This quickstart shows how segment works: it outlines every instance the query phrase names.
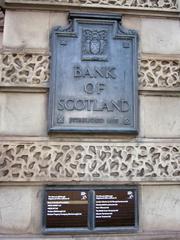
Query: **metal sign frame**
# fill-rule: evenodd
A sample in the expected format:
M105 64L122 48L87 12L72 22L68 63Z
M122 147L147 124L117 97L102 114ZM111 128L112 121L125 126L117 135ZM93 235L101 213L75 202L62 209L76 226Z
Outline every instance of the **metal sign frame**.
M115 232L120 233L130 233L137 232L139 227L138 200L138 190L137 186L115 186L109 185L107 186L66 186L62 187L56 186L46 186L44 190L43 205L43 216L42 220L43 232L45 234L74 234L78 233L82 234L84 233L88 234L97 233L111 233ZM79 227L57 228L48 228L46 225L46 215L47 211L46 207L47 193L49 191L88 191L89 195L88 196L88 226L83 228ZM95 202L95 191L97 191L98 190L108 191L113 190L120 190L118 191L125 190L130 190L134 192L134 202L135 222L134 226L129 227L96 227L95 224L96 219L95 216L96 203Z

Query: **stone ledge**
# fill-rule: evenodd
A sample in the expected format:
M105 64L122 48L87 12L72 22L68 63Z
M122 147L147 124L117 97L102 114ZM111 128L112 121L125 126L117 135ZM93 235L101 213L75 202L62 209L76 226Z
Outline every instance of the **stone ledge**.
M19 235L15 236L9 235L8 236L4 235L5 236L0 235L0 239L4 240L8 239L15 240L20 240L18 239L25 240L31 240L29 239L37 240L41 240L45 239L50 240L58 239L65 240L159 240L180 240L180 234L179 232L175 232L161 233L152 232L150 233L145 233L129 234L123 235L125 234L109 234L109 237L106 233L106 235L101 234L100 236L96 235L91 236L93 235L85 236L84 235L78 236L80 235L72 236L73 235L69 236L70 235L65 236L61 235L62 236L39 236L35 235L27 236Z
M171 182L180 180L180 142L172 143L169 139L169 142L155 143L146 142L106 143L61 142L50 142L44 141L38 142L26 141L25 143L22 141L13 141L1 142L0 147L0 182L7 182L11 181L16 182L32 181L54 182L70 182L74 181L78 182L85 181L83 182L93 181L97 182L104 181L123 183L124 182L147 182L162 181Z

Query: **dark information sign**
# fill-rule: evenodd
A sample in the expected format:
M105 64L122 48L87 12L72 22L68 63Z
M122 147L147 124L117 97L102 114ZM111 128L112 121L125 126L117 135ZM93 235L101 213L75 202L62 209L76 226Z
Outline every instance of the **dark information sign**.
M119 15L87 14L70 14L70 25L66 28L57 27L52 31L51 38L51 80L50 91L49 114L49 131L60 132L95 132L126 133L137 133L137 34L131 30L125 30L121 25L121 18Z
M130 226L134 226L135 224L135 199L134 192L131 190L125 190L117 191L119 190L114 190L108 191L102 190L100 191L96 191L96 227L111 227L126 226L124 227Z
M50 187L45 190L44 209L44 213L43 218L45 233L74 232L97 232L130 231L137 231L138 222L137 217L137 189L130 187L127 189L120 189L114 188L108 189L97 187L94 188L88 187L80 189L77 187L72 189L68 189L50 188Z
M47 222L46 220L47 228L52 228L83 227L87 227L88 225L88 195L87 191L48 191L46 202L46 214Z

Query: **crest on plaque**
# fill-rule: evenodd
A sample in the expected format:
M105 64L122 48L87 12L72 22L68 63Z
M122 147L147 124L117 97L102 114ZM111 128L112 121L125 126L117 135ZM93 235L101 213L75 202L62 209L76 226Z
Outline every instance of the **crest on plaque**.
M82 31L82 60L100 61L107 61L108 59L108 55L107 51L108 47L108 34L107 30L102 30L100 31L96 30L84 29Z

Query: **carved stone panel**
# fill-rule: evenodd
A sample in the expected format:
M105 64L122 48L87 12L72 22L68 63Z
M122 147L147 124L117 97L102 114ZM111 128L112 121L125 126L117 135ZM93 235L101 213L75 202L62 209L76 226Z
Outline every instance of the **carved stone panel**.
M35 141L31 140L27 141L6 141L0 142L0 182L7 182L12 181L14 182L37 181L48 182L88 182L93 181L97 182L114 181L119 183L122 182L132 182L136 181L140 182L175 181L180 183L180 141L174 142L172 138L167 142L156 143L148 142L104 143L97 143L87 142L82 144L82 142L67 142Z
M51 70L50 102L49 107L49 130L56 132L75 132L88 132L137 133L137 38L137 34L133 31L124 29L120 23L121 17L118 15L76 14L70 14L71 22L67 28L63 29L59 27L55 28L52 32L51 39L51 49L52 53Z

